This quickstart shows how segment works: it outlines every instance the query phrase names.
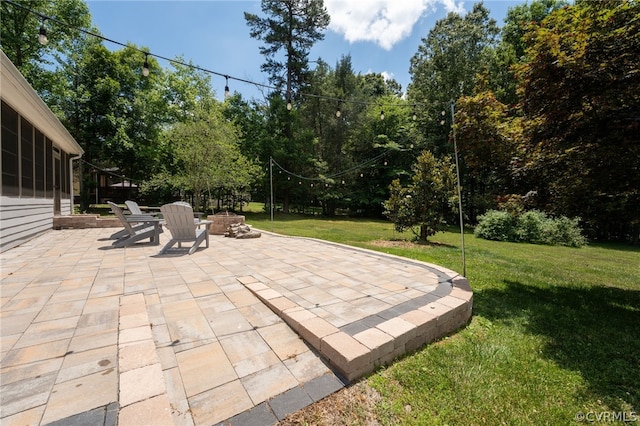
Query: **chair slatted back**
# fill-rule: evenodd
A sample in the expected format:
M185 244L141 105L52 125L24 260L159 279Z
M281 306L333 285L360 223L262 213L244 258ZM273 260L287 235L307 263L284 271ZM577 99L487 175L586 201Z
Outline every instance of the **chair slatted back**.
M131 213L131 214L138 215L144 214L141 210L137 202L130 200L126 200L125 203Z
M180 241L195 241L196 237L196 225L194 221L193 209L190 205L186 205L173 203L161 206L161 210L163 218L166 222L166 226L171 232L173 239Z
M135 235L135 231L133 229L131 225L126 219L124 214L121 208L116 204L110 201L108 201L108 205L109 204L112 211L118 218L123 226L131 236Z

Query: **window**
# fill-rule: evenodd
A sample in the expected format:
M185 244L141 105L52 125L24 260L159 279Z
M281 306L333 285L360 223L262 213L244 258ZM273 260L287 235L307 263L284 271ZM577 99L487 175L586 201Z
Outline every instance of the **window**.
M2 102L1 109L1 119L2 137L1 141L2 167L2 195L19 195L20 188L19 175L19 164L18 157L19 153L18 138L18 129L19 117L17 112L10 107L4 102Z
M34 146L35 170L35 183L36 197L41 198L45 198L45 137L40 131L36 129L35 134Z
M22 187L21 194L24 196L32 196L34 195L33 158L33 148L34 130L32 125L26 119L21 118L21 175Z
M70 196L69 175L69 155L65 152L61 150L61 159L62 163L61 166L61 195L68 198Z
M54 183L53 172L53 145L52 141L48 138L46 138L45 155L46 160L45 161L45 198L53 198L54 196L53 187Z

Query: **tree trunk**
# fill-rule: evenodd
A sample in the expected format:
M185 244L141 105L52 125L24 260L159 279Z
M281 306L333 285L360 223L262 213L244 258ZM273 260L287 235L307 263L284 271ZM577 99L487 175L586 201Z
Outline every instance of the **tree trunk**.
M425 242L426 242L429 235L427 226L423 224L423 225L420 226L420 231L419 240Z

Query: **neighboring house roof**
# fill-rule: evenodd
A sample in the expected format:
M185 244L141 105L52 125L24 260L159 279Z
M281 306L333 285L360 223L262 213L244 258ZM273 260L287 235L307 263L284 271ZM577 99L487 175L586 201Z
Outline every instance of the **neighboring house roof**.
M0 49L0 65L1 69L0 82L0 96L4 101L29 121L57 145L62 150L70 154L82 155L84 151L60 121L53 113L4 53Z

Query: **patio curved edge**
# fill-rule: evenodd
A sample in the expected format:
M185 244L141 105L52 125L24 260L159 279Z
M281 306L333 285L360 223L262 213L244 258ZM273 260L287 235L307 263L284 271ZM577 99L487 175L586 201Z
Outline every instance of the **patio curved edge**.
M407 263L424 266L430 270L438 272L439 284L436 290L407 302L399 304L383 313L373 314L343 326L337 327L289 298L261 282L242 283L247 288L280 317L339 372L349 383L373 372L379 367L391 364L396 359L440 338L451 334L468 323L472 315L473 292L467 279L455 272L431 263L405 258L381 252L311 238L286 236L266 231L271 235L288 238L305 239L379 257L391 263Z

